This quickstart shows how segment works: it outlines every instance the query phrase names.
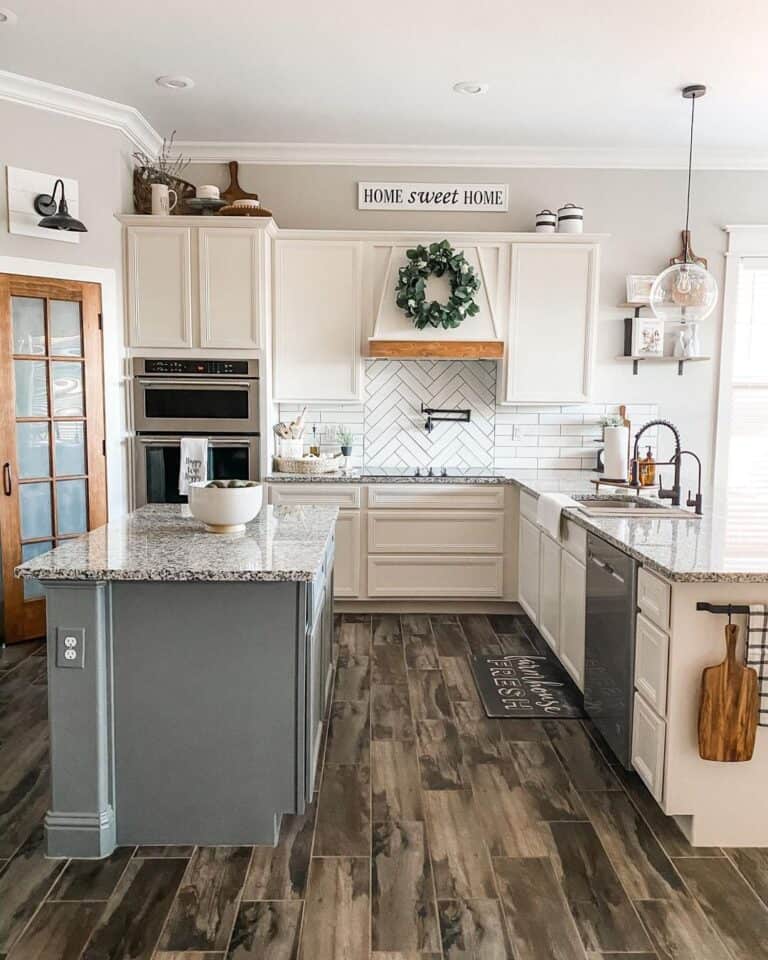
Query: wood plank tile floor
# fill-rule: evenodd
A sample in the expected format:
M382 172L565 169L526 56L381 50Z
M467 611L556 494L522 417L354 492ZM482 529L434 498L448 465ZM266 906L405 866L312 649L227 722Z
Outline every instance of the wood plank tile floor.
M662 814L637 777L620 770L588 721L502 721L485 719L465 661L469 652L529 652L543 643L524 616L337 615L335 693L326 721L324 764L314 802L303 816L284 816L278 847L120 847L105 861L57 861L44 858L42 820L48 801L45 659L39 644L0 652L0 960L439 960L744 960L768 954L768 850L692 849L671 819Z

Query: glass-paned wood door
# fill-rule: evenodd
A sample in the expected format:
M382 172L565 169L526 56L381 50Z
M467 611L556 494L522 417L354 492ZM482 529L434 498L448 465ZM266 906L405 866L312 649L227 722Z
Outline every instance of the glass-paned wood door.
M0 543L2 551L4 641L16 642L45 635L45 603L40 587L34 582L14 579L14 566L106 522L102 348L99 325L101 288L95 284L0 274Z

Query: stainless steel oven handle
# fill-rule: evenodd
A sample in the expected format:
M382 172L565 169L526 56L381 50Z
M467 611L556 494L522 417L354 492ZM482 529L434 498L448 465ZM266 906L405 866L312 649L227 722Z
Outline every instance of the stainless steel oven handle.
M249 439L231 438L209 440L209 446L249 446L258 441L258 437L254 437ZM138 442L145 445L155 445L178 446L181 441L167 437L158 437L136 436Z
M198 387L196 386L236 387L248 389L255 385L255 381L239 381L226 379L216 380L194 379L196 378L184 379L148 379L138 377L135 381L147 389L162 389L169 386Z

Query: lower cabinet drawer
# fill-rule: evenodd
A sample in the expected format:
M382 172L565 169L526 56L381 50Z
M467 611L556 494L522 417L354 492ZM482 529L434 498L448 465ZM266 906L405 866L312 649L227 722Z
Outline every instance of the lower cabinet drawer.
M368 553L427 553L443 551L457 553L499 554L503 552L504 532L503 513L474 511L434 511L430 512L385 510L368 512Z
M561 541L563 548L582 563L586 563L586 530L567 518L563 526L564 534Z
M634 702L631 761L632 765L657 801L662 803L665 752L666 724L639 694L635 693Z
M503 557L455 556L371 555L368 559L368 596L373 597L415 597L434 598L501 597L503 588Z
M456 509L504 509L504 487L500 485L481 485L445 484L441 483L403 484L394 485L372 484L368 486L368 506L372 509L399 509L407 508L422 509L433 508Z
M357 484L298 483L284 484L270 483L270 502L274 505L336 505L341 508L356 509L360 507L361 501L361 487Z
M671 589L670 584L651 573L643 567L639 568L637 576L637 605L646 617L664 630L669 629L670 616Z
M638 691L659 716L664 717L666 713L668 657L668 636L641 613L637 615L636 630L635 686Z

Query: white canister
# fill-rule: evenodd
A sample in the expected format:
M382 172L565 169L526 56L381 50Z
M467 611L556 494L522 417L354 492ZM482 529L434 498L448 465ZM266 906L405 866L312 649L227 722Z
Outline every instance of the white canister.
M151 205L152 215L161 216L168 216L175 207L178 199L176 191L170 188L166 184L156 183L151 184ZM173 195L173 200L169 199L171 194Z
M540 233L555 233L557 224L557 215L549 209L545 209L536 214L536 219L535 232Z
M583 208L572 203L568 203L558 209L557 220L557 232L562 233L583 233L583 226L584 212Z
M200 199L220 199L220 191L217 186L208 184L210 185L201 185L196 188L196 197Z
M603 428L604 450L603 456L604 464L604 476L606 480L616 480L627 481L629 465L628 459L629 439L629 428L625 426L607 426Z

